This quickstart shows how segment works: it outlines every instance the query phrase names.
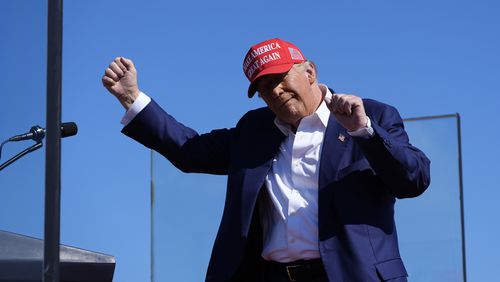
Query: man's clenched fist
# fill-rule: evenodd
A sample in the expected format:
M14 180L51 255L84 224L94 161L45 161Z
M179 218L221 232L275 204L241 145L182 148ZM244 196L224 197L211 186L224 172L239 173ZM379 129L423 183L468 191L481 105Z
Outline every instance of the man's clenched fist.
M123 57L116 57L114 60L105 71L105 73L102 78L102 82L106 89L115 96L126 109L128 109L139 95L139 89L137 83L137 73L132 61Z
M327 106L340 124L349 131L352 132L367 126L367 118L364 107L363 102L361 98L353 95L343 94L333 94L330 100L325 96L325 101Z

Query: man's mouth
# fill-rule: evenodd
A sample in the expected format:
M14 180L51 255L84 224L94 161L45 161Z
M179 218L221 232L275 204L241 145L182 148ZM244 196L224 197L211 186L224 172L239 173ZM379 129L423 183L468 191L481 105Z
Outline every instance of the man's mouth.
M290 96L283 100L283 101L280 106L280 107L284 107L285 106L290 102L291 102L292 99L294 99L293 95L288 95Z

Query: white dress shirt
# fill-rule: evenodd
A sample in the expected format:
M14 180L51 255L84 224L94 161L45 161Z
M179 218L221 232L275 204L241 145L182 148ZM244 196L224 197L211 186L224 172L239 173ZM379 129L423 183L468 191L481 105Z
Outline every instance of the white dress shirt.
M268 194L261 206L260 212L264 231L264 241L262 255L263 259L281 262L288 262L303 259L319 258L318 219L318 187L319 161L324 135L330 114L325 102L323 101L315 113L302 119L295 133L291 130L290 126L275 118L275 124L286 136L280 146L279 151L273 160L272 166L265 180L265 184ZM321 90L328 95L332 95L324 85Z

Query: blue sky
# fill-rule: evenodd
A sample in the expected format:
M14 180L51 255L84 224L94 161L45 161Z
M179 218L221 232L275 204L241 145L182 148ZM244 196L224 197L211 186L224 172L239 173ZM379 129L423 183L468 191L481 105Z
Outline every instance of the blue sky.
M376 99L396 106L403 117L410 117L457 113L462 116L462 137L468 281L491 281L500 260L500 228L498 224L500 189L496 172L500 171L498 142L500 133L496 128L500 103L500 35L500 4L496 1L316 1L308 3L300 1L246 2L234 1L94 1L64 1L63 102L63 121L76 121L79 127L78 135L63 141L61 243L114 255L118 261L114 281L148 281L150 260L150 151L120 134L123 108L102 86L100 80L104 70L115 56L125 56L133 59L138 70L140 88L162 105L179 120L202 132L215 128L232 127L244 112L263 105L258 99L249 100L245 94L248 83L240 68L249 45L276 36L295 43L319 67L319 79L338 91ZM0 141L28 130L34 124L45 125L46 32L47 1L3 0L0 4L0 94L4 102L0 114ZM0 173L0 229L38 237L43 235L44 148L25 157ZM2 162L30 144L25 142L20 144L7 144L2 151ZM172 175L172 184L181 175Z

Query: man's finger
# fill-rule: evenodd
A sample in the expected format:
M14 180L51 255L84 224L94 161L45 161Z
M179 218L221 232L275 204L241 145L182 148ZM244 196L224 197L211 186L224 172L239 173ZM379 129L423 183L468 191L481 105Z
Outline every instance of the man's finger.
M122 64L121 58L123 57L117 57L114 59L114 63L116 63L116 64L122 71L124 74L127 70L127 69L123 63Z
M339 105L340 95L336 94L333 94L332 97L331 104L331 108L334 113L336 113L340 110L338 109Z
M336 112L342 114L347 114L346 109L348 102L345 95L338 95L336 101L335 105L336 107Z
M104 86L109 87L111 87L115 85L116 83L113 79L105 75L102 78L102 82Z
M352 97L345 97L345 100L343 106L343 110L345 114L350 115L352 114L352 107L354 106Z
M351 102L349 101L348 97L344 97L342 100L341 108L342 110L340 111L346 115L350 115Z
M349 103L351 104L350 108L351 114L354 114L357 108L363 107L363 103L362 99L356 96L351 96L350 99L351 102Z
M135 67L132 61L123 57L120 57L120 60L126 68L128 70L135 70Z
M113 70L112 69L108 67L105 72L106 76L110 77L111 78L115 81L118 82L120 80L117 74L113 72Z
M110 67L114 73L118 75L118 77L123 77L125 73L115 62L113 62L109 65L109 69Z

